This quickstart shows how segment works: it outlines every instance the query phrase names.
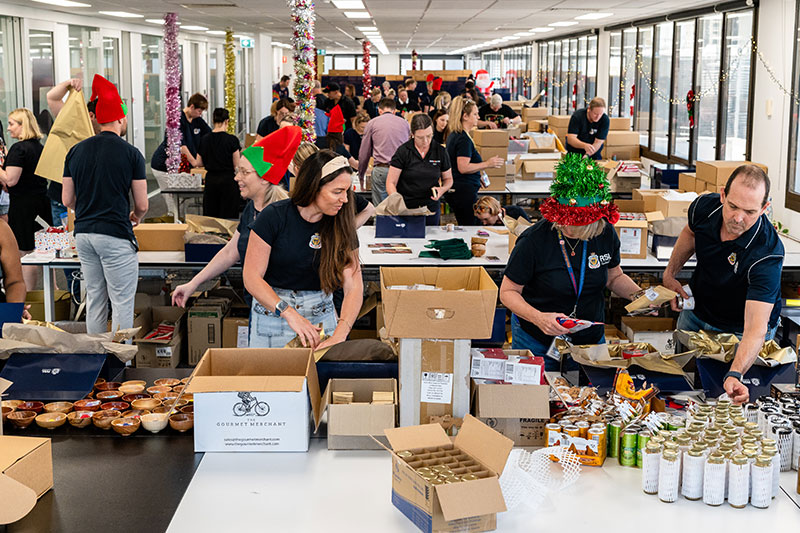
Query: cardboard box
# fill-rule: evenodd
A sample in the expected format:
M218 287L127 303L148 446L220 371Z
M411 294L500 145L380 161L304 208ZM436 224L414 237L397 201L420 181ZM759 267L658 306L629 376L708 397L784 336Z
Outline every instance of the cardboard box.
M568 128L571 115L549 115L547 118L548 126L552 128L562 128L566 130Z
M640 148L639 144L626 146L608 146L604 144L600 155L605 159L612 160L640 160Z
M648 224L647 220L619 220L614 226L620 241L620 257L624 259L642 259L647 257L647 234Z
M694 191L699 194L707 192L717 192L718 188L715 183L714 185L699 179L695 179L695 186Z
M506 147L508 144L508 135L506 131L502 129L472 129L470 134L475 145L479 147Z
M383 301L388 335L397 338L408 338L467 339L491 337L498 287L483 267L382 267L380 272L381 288L381 297ZM401 288L419 284L434 286L438 290L408 290Z
M604 144L609 147L620 146L628 146L639 145L640 141L640 137L639 132L631 131L609 131Z
M559 161L558 159L550 159L548 160L527 160L521 162L521 179L526 180L541 179L552 180L554 177L555 168Z
M487 146L478 146L477 149L483 161L487 161L493 157L499 157L505 160L508 156L508 141L507 139L505 145L501 147Z
M426 217L421 215L411 216L401 216L377 215L375 218L375 238L425 238L426 232Z
M513 445L512 441L488 427L472 416L467 415L453 443L439 424L395 428L385 432L392 449L392 503L422 531L431 533L446 532L473 532L490 531L496 529L496 513L507 510L498 481ZM478 480L434 486L427 482L416 472L414 467L395 454L400 451L423 451L430 448L459 449L482 467Z
M548 125L548 121L545 119L536 119L538 120L527 121L527 132L546 132Z
M501 176L489 176L490 185L483 190L490 191L494 191L501 192L506 190L506 179L505 175Z
M764 165L757 163L746 161L718 161L700 161L696 162L696 177L714 186L724 186L728 179L735 169L742 165L749 164L758 166L764 170L764 172L768 172L768 168Z
M156 224L145 223L137 225L133 229L134 233L138 243L140 251L184 251L184 236L188 228L188 224Z
M554 152L557 150L556 141L556 136L549 134L538 134L530 137L530 143L528 148L528 152L533 153L539 153Z
M231 304L230 300L226 298L205 298L196 300L195 304L190 308L187 314L188 330L188 363L192 366L196 365L205 352L210 348L222 348L222 321Z
M631 342L640 343L649 343L659 351L664 354L675 354L675 342L673 339L673 335L675 328L675 320L671 318L637 316L635 317L622 317L621 322L621 329Z
M696 183L697 179L695 173L691 172L692 173L679 173L679 189L686 191L695 191Z
M0 496L0 525L13 523L26 516L35 505L38 498L53 487L53 474L51 441L47 438L41 438L10 436L0 436Z
M643 201L643 213L657 211L657 198L668 192L668 189L637 189L632 190L632 200L639 200Z
M631 131L631 117L609 117L609 131Z
M222 348L245 348L249 347L249 309L245 307L232 307L227 315L224 317L222 327Z
M658 196L656 200L657 211L661 212L664 218L675 217L688 217L688 210L693 200L671 200L664 196Z
M398 397L397 381L393 379L334 379L329 380L322 398L321 414L328 410L327 429L327 442L329 450L345 450L382 449L371 436L375 435L382 440L384 431L395 427ZM391 392L395 401L390 404L372 404L372 394L376 391ZM333 404L332 397L334 392L353 392L353 403L345 405Z
M255 142L257 138L257 134L247 133L245 137L244 149L249 147Z
M194 439L196 452L254 452L277 451L307 451L311 432L309 415L313 414L315 426L319 426L321 401L318 377L312 351L304 348L258 349L208 349L198 363L185 390L194 394Z
M530 122L530 121L547 119L550 109L545 107L526 107L522 109L521 115L524 122Z
M182 307L163 306L140 310L137 319L142 328L133 342L137 345L138 351L135 359L137 368L176 368L180 362L185 326L183 318L186 312ZM143 338L159 325L163 321L177 323L176 329L171 340L147 340Z
M70 320L71 297L69 291L54 290L54 320L59 321ZM27 292L25 304L31 306L29 312L33 320L45 322L44 309L44 290L32 290Z
M605 324L604 331L606 342L606 344L624 344L630 342L627 338L624 333L623 333L613 325L609 324Z

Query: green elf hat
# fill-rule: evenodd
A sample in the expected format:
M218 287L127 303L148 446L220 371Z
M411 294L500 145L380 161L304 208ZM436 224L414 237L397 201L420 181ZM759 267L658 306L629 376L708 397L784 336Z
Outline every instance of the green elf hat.
M277 184L281 181L301 142L302 136L302 129L298 126L285 126L272 133L256 142L251 146L242 151L242 155L251 163L259 177L273 184Z
M606 173L595 161L580 154L568 153L556 166L556 175L550 187L551 196L541 204L540 211L544 218L559 225L580 226L588 225L602 218L606 218L613 225L620 219L617 206L611 202L610 184L606 178Z
M122 100L117 89L112 83L102 76L95 74L92 84L92 93L89 101L97 100L95 108L95 114L98 124L110 123L123 118L127 115L127 107Z

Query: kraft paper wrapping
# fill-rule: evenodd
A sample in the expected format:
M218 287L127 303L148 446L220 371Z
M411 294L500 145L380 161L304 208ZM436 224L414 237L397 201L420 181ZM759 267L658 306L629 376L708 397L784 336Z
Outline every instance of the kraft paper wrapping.
M515 219L508 216L504 216L503 222L508 229L510 233L519 236L529 227L532 225L532 224L522 217Z
M428 216L433 214L426 206L412 209L407 207L401 193L395 193L390 195L376 207L375 214L385 216Z
M669 302L679 294L660 285L659 286L651 287L645 290L644 293L629 304L625 306L625 310L632 315L651 312L653 307L659 307L664 304Z
M687 353L699 358L709 358L729 364L734 359L737 345L740 341L736 335L725 333L714 334L703 331L695 332L676 330L676 337L679 342L691 350ZM791 347L781 348L773 339L764 343L753 365L768 367L773 367L797 362L797 355Z
M67 100L53 123L35 171L36 174L49 180L61 183L64 172L64 164L67 153L73 146L82 141L93 136L94 132L82 91L71 90Z
M0 341L0 359L7 359L11 353L112 353L122 362L126 362L134 358L138 350L136 345L120 343L133 338L141 328L134 328L99 334L71 334L54 327L29 324L5 323L2 330L3 337Z
M185 218L185 222L188 226L188 231L201 234L227 235L229 239L233 236L238 226L238 220L228 220L217 218L191 214L187 214Z
M631 343L615 345L602 344L598 345L574 345L563 340L556 338L556 346L561 354L569 353L575 361L582 365L603 368L627 369L634 364L646 370L690 378L682 368L692 357L664 357L650 343ZM649 353L643 356L629 359L622 358L622 350L631 349L645 350Z

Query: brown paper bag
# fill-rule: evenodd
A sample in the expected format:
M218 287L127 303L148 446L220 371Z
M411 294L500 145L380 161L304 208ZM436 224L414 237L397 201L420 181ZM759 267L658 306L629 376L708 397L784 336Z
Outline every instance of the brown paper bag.
M659 285L660 286L651 287L645 290L643 294L631 303L625 306L626 311L631 315L642 314L652 312L652 308L659 307L664 304L668 303L678 295L676 292Z
M115 333L109 332L101 334L74 334L34 325L14 323L7 323L3 325L3 337L0 341L0 359L6 359L12 353L113 353L121 362L126 362L134 358L138 350L138 346L120 343L131 338L142 328L133 328L119 331Z
M383 216L428 216L432 214L427 207L423 207L411 209L407 207L401 193L395 193L390 195L376 207L375 214Z
M238 221L191 214L186 214L185 221L188 226L188 231L201 234L210 234L227 235L229 239L233 236L238 226Z
M94 131L83 96L82 91L71 90L67 100L56 118L50 131L35 171L37 175L61 184L64 171L64 164L67 153L76 144L94 135Z
M503 219L504 224L508 229L510 233L514 235L519 236L529 227L533 224L522 217L515 219L506 215Z

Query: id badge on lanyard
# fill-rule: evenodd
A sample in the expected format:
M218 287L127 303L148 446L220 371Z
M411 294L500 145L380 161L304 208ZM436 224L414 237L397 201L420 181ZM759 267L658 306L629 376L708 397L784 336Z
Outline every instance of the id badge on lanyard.
M581 268L579 281L576 280L572 266L566 251L563 234L559 231L558 233L560 246L565 263L576 297L575 303L572 312L568 317L576 319L578 302L583 289L587 254L587 241L583 241L583 248L581 260ZM568 335L561 335L554 338L546 353L547 356L557 361L561 361L561 355L556 347L556 339L562 339L570 343L572 338Z

